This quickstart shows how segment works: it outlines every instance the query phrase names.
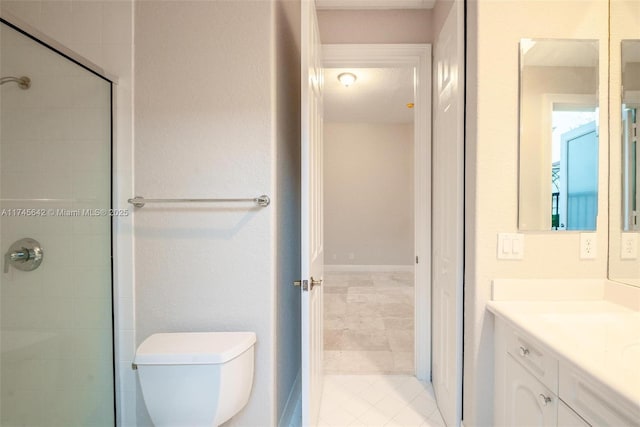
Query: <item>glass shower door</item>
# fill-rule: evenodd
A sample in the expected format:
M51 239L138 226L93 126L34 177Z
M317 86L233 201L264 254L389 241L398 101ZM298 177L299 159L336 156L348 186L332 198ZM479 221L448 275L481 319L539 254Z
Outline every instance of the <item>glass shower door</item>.
M0 31L0 248L3 259L3 270L0 282L0 426L113 426L115 422L111 239L111 82L3 22Z

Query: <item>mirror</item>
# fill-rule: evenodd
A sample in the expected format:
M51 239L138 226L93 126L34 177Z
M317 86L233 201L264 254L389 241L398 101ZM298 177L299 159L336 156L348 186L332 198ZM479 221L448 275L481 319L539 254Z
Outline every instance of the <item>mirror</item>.
M633 126L640 121L640 110L640 3L636 0L610 0L610 99L609 103L610 117L610 131L609 230L609 270L609 279L640 287L640 181L638 139L640 132Z
M522 39L520 43L520 121L519 144L519 230L596 230L598 197L598 147L599 143L598 66L599 54L597 40L531 39Z
M621 162L622 194L621 198L622 226L622 231L640 231L640 220L639 216L640 202L640 175L637 170L640 163L640 152L638 148L638 136L637 127L640 108L640 40L622 40L621 45L621 57L622 61L621 72L622 89L621 122Z

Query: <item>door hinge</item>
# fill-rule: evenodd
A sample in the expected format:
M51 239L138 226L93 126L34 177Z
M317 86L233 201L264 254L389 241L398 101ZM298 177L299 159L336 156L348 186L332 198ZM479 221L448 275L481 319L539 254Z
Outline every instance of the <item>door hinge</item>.
M416 265L417 264L419 263L419 259L417 255L415 258Z

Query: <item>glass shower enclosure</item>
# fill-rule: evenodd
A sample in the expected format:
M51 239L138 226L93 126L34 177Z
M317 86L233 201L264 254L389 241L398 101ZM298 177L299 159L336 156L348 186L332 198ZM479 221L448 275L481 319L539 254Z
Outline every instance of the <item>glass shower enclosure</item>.
M113 426L115 422L113 329L111 200L112 124L112 83L105 78L2 20L0 31L0 246L3 264L0 279L0 426Z

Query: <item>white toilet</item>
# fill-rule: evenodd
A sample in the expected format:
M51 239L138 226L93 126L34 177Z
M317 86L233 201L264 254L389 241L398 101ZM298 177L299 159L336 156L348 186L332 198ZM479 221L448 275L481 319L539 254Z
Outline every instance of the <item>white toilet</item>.
M201 427L218 426L237 414L247 403L252 388L254 367L254 346L257 336L252 332L207 332L203 333L162 333L151 335L138 347L134 362L136 364L144 400L155 427Z

